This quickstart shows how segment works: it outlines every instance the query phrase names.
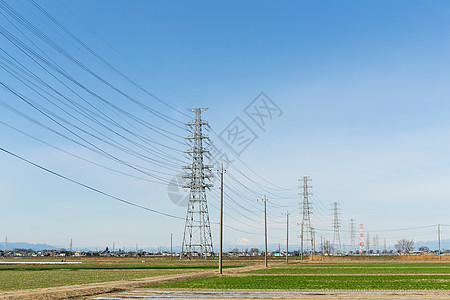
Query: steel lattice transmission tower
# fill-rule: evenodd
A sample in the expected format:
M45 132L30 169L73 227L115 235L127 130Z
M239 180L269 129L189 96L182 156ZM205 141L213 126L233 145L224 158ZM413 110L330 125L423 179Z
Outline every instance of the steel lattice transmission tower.
M191 147L187 152L192 158L192 164L182 167L186 170L187 174L183 176L189 182L182 187L190 189L181 253L180 258L184 255L200 255L206 258L208 254L213 255L213 248L211 231L207 203L206 190L213 186L208 182L212 176L211 171L212 166L204 164L204 154L210 151L203 146L204 141L210 140L208 136L203 134L203 126L209 126L207 122L202 119L200 114L208 108L189 109L196 114L193 121L187 124L191 130L191 134L186 139L191 143Z
M340 229L339 210L339 204L338 202L334 202L333 205L333 216L334 214L333 223L333 232L334 230L333 240L334 252L340 252L341 250L340 233Z
M311 185L308 183L313 180L308 176L303 176L300 180L302 192L301 194L303 199L302 200L302 207L301 209L302 213L301 230L300 235L301 233L301 257L303 254L303 244L304 240L310 240L311 244L311 254L313 254L313 243L314 245L313 236L313 229L311 223L311 205L310 196L313 194L310 191Z
M350 239L351 251L356 251L356 232L355 221L354 219L350 219Z

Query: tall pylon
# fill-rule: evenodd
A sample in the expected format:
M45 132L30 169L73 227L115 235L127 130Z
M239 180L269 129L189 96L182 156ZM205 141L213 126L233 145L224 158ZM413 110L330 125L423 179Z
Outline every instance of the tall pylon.
M206 194L206 190L213 186L207 182L213 176L211 172L212 166L204 164L203 154L209 152L208 148L203 147L203 141L209 140L208 136L203 134L203 126L209 126L207 121L202 120L201 115L208 108L196 108L189 111L196 113L193 121L188 123L191 133L186 139L191 143L191 147L187 152L192 158L192 164L183 167L188 173L182 177L188 180L188 183L182 187L189 189L189 197L181 252L180 259L183 255L194 256L204 256L206 260L208 255L213 255L213 248Z
M311 244L310 252L313 256L313 229L311 225L311 218L310 216L312 212L310 197L312 194L309 189L313 187L308 183L313 180L308 176L304 176L299 180L301 185L300 187L302 191L301 196L302 194L302 203L301 210L302 214L301 229L300 236L301 234L301 247L300 251L301 259L303 259L303 254L304 250L303 245L305 240L310 240Z
M356 253L356 228L355 221L354 219L350 219L350 239L351 251L355 251Z
M363 228L364 230L363 224L360 224L359 229L360 233L360 237L359 241L360 239L359 248L359 254L362 255L364 250L365 245L364 242L364 233Z
M334 201L333 206L333 229L334 233L333 237L333 241L334 253L339 252L341 251L340 232L340 228L339 209L339 203Z

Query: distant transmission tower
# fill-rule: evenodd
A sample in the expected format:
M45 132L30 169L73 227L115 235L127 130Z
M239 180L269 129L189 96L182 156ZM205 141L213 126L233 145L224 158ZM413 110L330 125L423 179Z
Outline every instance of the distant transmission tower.
M183 177L188 180L187 184L182 187L190 189L181 253L180 258L185 254L189 256L196 255L204 256L206 258L208 254L213 254L212 238L206 196L206 189L210 188L212 185L206 182L212 177L211 170L212 166L203 164L203 154L210 151L203 147L203 140L207 140L210 138L202 133L203 126L208 126L208 122L202 120L201 114L206 108L189 109L195 113L195 120L187 124L190 127L191 133L187 138L190 142L192 147L186 153L192 156L192 164L182 168L188 171Z
M356 251L356 238L355 225L355 221L354 219L350 219L350 242L352 251Z
M363 228L364 230L363 224L360 224L359 228L360 232L360 236L359 241L360 241L359 246L359 254L362 255L363 253L365 244L364 243L364 233Z
M334 202L333 205L333 216L334 214L333 223L333 232L334 230L333 240L334 252L340 252L341 248L340 237L340 229L339 210L339 204L338 202Z
M301 256L303 259L303 248L304 240L310 240L311 244L311 253L313 256L313 243L314 245L313 236L313 229L311 225L311 220L310 216L311 212L311 204L310 197L312 194L309 189L313 187L308 184L311 180L308 176L304 176L300 181L301 185L303 199L302 204L302 210L301 233Z

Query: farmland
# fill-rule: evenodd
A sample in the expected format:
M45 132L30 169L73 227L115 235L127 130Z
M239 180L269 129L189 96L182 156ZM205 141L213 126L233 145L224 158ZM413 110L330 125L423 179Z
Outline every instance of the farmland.
M0 264L0 290L4 291L52 287L116 281L179 274L194 273L202 271L213 270L217 268L217 261L207 260L183 260L175 259L171 261L167 259L152 258L148 259L136 258L105 258L97 259L87 258L68 260L66 262L78 261L82 263L78 264L31 264L34 262L45 262L54 263L60 261L53 259L19 258L12 262L20 264ZM236 267L236 261L225 262L224 268ZM7 262L4 259L0 262Z
M365 262L349 263L301 263L295 262L291 264L281 264L265 269L260 269L237 274L233 274L217 277L202 278L158 285L153 288L184 288L207 289L280 289L321 290L450 290L450 263L413 262L409 263L389 262L384 263L376 262L371 263Z
M288 265L281 259L269 259L269 268L263 268L263 259L230 257L224 260L224 275L219 276L217 272L218 261L197 259L187 260L160 258L90 258L68 259L67 264L33 264L39 260L32 258L13 259L16 264L0 264L0 290L7 293L16 290L24 290L40 288L52 288L90 284L107 284L113 288L119 282L127 282L147 278L152 280L140 287L146 286L151 290L157 291L163 289L185 289L214 290L218 289L241 290L295 290L299 291L318 290L324 291L341 290L379 290L404 291L419 290L442 291L450 290L450 261L412 260L403 259L387 260L378 258L363 260L357 259L353 261L348 258L301 262L293 257ZM54 259L47 258L39 261L52 263L59 262ZM154 280L150 278L169 278L173 278L169 281ZM206 273L200 277L194 274ZM68 264L77 260L78 264Z

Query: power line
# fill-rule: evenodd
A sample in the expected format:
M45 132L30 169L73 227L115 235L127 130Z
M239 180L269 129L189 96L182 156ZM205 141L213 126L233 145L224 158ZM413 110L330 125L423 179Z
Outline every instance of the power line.
M119 197L114 196L110 194L88 185L80 182L58 173L40 165L33 162L5 149L0 146L0 151L1 151L38 168L49 173L65 180L73 183L100 194L126 204L139 208L161 215L168 217L177 219L184 220L184 218L170 214L166 213L150 208L128 201Z
M40 30L23 17L16 11L2 0L0 4L7 13L26 28L29 30L37 37L61 54L98 80L113 90L157 117L175 126L179 126L172 121L180 122L179 121L156 111L139 101L106 80L91 69L86 66L73 56L67 52L55 42ZM94 55L109 67L124 78L133 84L133 81L131 80L88 47L73 35L70 36L80 43ZM46 14L50 19L60 25L57 21L48 14ZM146 90L141 88L144 91L153 97L153 95ZM46 12L34 3L41 11ZM135 84L136 88L140 85ZM162 100L161 102L165 104Z
M10 87L6 85L2 82L0 82L0 85L8 91L12 93L28 104L35 109L60 126L80 139L92 147L91 150L94 149L98 153L107 157L115 161L125 165L137 171L147 175L156 179L168 181L169 180L157 175L151 174L136 167L129 163L124 161L108 152L100 148L74 132L66 127L46 113ZM72 141L73 141L82 146L85 147L85 145L66 136L37 121L32 119L33 118L25 117L45 127L63 137ZM5 107L19 115L24 116L24 114L18 111L14 108L0 100L0 105Z
M34 5L46 16L60 28L65 32L79 44L98 59L112 70L118 74L129 82L133 85L141 90L161 103L184 116L189 117L189 115L179 110L168 103L164 101L138 84L115 67L83 42L49 13L45 10L33 0L29 1ZM177 122L183 123L180 121L163 114L165 117Z
M14 62L11 61L1 55L0 56L7 64L12 66L19 71L14 71L8 67L7 71L28 87L38 93L30 85L30 84L34 86L50 96L65 106L91 121L97 124L118 136L123 138L144 149L151 152L157 156L161 155L171 159L178 160L179 159L167 153L167 151L161 150L152 144L155 144L168 149L181 152L179 149L173 148L162 143L156 141L146 136L137 134L136 132L141 130L130 130L120 125L88 102L80 95L68 87L71 91L95 110L99 112L98 113L84 107L55 89L49 85L22 64L16 59L1 49L4 53L10 57ZM153 148L153 150L143 146L141 146L125 137L123 135L112 129L110 125L112 125L139 139L149 146ZM36 84L25 78L22 74L25 74L38 83L44 86L67 101L63 101L47 92ZM69 114L48 98L40 94L46 100ZM73 116L77 120L85 124L83 121ZM103 124L100 120L107 122L109 124ZM2 64L3 69L7 67L6 65ZM67 104L69 103L73 106Z
M107 107L111 111L116 111L157 133L162 135L176 142L180 140L176 140L164 134L172 134L171 132L164 129L160 127L153 125L146 121L136 117L128 112L113 104L81 83L66 72L60 67L51 62L49 59L46 59L39 54L21 41L8 31L2 26L0 26L0 33L5 37L22 52L33 61L47 72L53 77L59 81L59 79L44 66L46 66L50 68L77 86L91 95L101 103ZM129 124L129 122L122 118L125 121ZM42 63L37 62L38 59ZM182 127L176 126L184 130ZM84 67L85 70L88 67Z

